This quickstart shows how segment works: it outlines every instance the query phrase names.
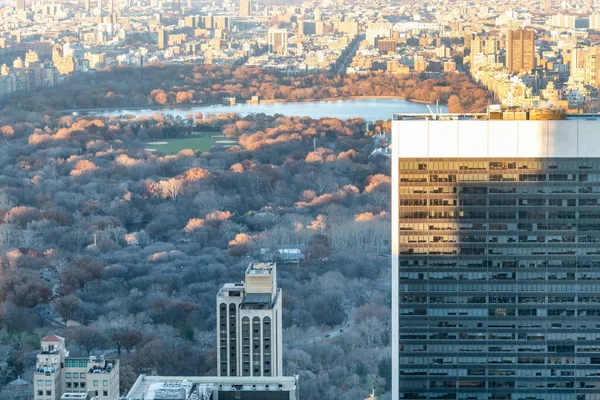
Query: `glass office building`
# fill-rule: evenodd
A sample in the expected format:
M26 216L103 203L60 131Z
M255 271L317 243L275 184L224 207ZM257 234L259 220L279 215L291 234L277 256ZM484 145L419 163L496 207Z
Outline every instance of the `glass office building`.
M393 399L445 399L600 400L600 121L580 116L574 118L549 114L541 117L523 113L520 120L509 120L514 114L498 112L492 114L453 116L397 115L393 120L392 199L393 254L392 261L392 319Z

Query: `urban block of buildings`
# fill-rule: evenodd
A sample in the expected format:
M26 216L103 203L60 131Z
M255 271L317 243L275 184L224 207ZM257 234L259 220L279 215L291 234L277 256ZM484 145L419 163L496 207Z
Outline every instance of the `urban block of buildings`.
M216 296L217 318L217 360L219 377L169 377L140 375L126 397L130 400L263 400L299 400L299 376L283 376L282 349L282 291L277 287L276 274L276 264L272 262L257 262L249 264L245 272L245 280L240 283L226 283Z

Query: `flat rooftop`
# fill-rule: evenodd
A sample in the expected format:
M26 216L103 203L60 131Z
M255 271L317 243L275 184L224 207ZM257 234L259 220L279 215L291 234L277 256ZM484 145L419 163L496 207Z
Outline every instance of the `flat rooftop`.
M214 392L225 391L262 391L266 390L271 391L295 391L297 388L298 380L298 376L272 377L208 377L204 376L200 377L194 376L189 377L181 376L152 376L140 375L126 397L128 400L152 400L160 394L164 395L168 392L175 394L185 393L189 397L193 390L207 389Z
M246 274L253 275L266 275L270 274L272 270L275 266L275 263L269 263L266 262L262 263L251 263L246 272Z
M600 114L594 113L589 113L571 114L565 113L562 118L544 118L544 116L535 119L527 118L518 118L522 115L516 115L517 118L496 118L490 118L489 113L467 113L463 114L451 113L429 114L425 113L411 114L399 114L393 114L392 119L394 121L407 121L418 120L441 121L461 121L466 120L501 121L505 121L509 120L514 121L539 120L600 120Z
M398 115L392 123L392 158L562 158L600 158L600 115L583 114L569 115L562 113L562 119L556 117L533 119L500 119L483 117L488 114L468 114L456 116L452 114L442 114L438 116L421 114ZM519 118L526 117L521 114Z

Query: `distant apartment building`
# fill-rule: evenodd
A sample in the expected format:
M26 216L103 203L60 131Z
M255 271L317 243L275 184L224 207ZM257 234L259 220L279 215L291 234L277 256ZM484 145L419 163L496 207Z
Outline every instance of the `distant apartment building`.
M443 63L443 71L446 72L451 72L456 71L456 62L453 60L444 60Z
M595 15L590 16L589 18L584 16L559 13L554 15L547 21L548 25L568 29L585 29L592 28L592 23L597 24L597 20L593 22L592 21Z
M334 21L333 25L334 29L337 33L345 34L350 36L354 36L358 35L359 31L359 23L355 21Z
M83 58L83 54L80 49L74 50L68 43L62 46L57 44L52 48L52 61L56 69L60 75L68 75L75 72L85 72L89 67L89 61Z
M253 5L252 0L240 0L240 5L239 16L242 17L252 17L253 11Z
M428 67L428 63L426 59L425 59L421 56L417 56L414 60L414 71L417 72L424 72L426 71Z
M37 355L36 366L34 374L34 400L59 400L63 398L76 398L67 394L86 394L90 397L94 397L98 400L119 400L119 361L115 359L104 359L104 357L96 357L82 358L70 357L65 345L65 339L56 335L49 335L41 339L41 352Z
M8 70L4 64L2 70L2 75L0 75L0 97L6 96L16 91L16 76L8 72Z
M593 30L600 30L600 14L591 14L589 18L589 28Z
M158 39L158 45L159 49L165 49L168 45L168 39L169 35L168 33L163 27L157 29Z
M275 53L281 55L287 54L288 38L288 31L285 29L272 28L268 30L268 48L270 53Z
M398 60L391 60L386 62L386 70L388 73L400 75L406 75L410 73L410 67L406 65L402 65Z
M89 68L99 70L104 69L106 65L105 62L105 54L103 53L96 54L92 53L85 53L83 58L89 62Z
M231 25L231 21L229 17L221 15L210 15L192 15L184 17L184 26L196 29L197 28L212 30L218 29L225 30L230 30Z
M532 71L535 67L535 32L532 30L512 30L508 32L507 43L507 63L506 65L510 73L516 73L526 71Z
M26 68L31 68L36 67L40 65L40 61L38 55L35 51L30 50L26 53L25 57L24 66Z
M218 370L219 376L260 377L283 376L282 361L282 295L276 281L276 263L251 263L245 273L245 282L225 284L218 293L216 298L217 314L217 342Z
M298 36L311 35L323 35L324 31L324 23L320 21L298 21Z
M381 38L377 40L377 47L379 52L382 53L390 53L394 54L397 53L397 48L399 41L398 39L392 38Z
M593 87L600 87L600 47L592 47L588 53L584 57L584 84Z
M366 39L370 46L376 46L376 38L390 38L392 35L392 24L388 23L372 23L367 27L366 32Z

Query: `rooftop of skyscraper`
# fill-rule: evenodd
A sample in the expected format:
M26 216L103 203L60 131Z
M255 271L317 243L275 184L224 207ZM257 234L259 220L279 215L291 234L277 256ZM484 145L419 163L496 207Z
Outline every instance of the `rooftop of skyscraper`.
M393 114L393 121L408 120L430 120L437 121L460 120L499 120L518 121L533 120L537 121L550 120L600 120L600 114L596 113L566 113L562 108L503 108L499 105L490 105L488 109L487 113L442 113L431 111L430 113L408 114Z
M264 262L262 263L253 263L248 267L247 274L256 275L265 275L270 274L272 270L275 265L275 263L268 263Z

